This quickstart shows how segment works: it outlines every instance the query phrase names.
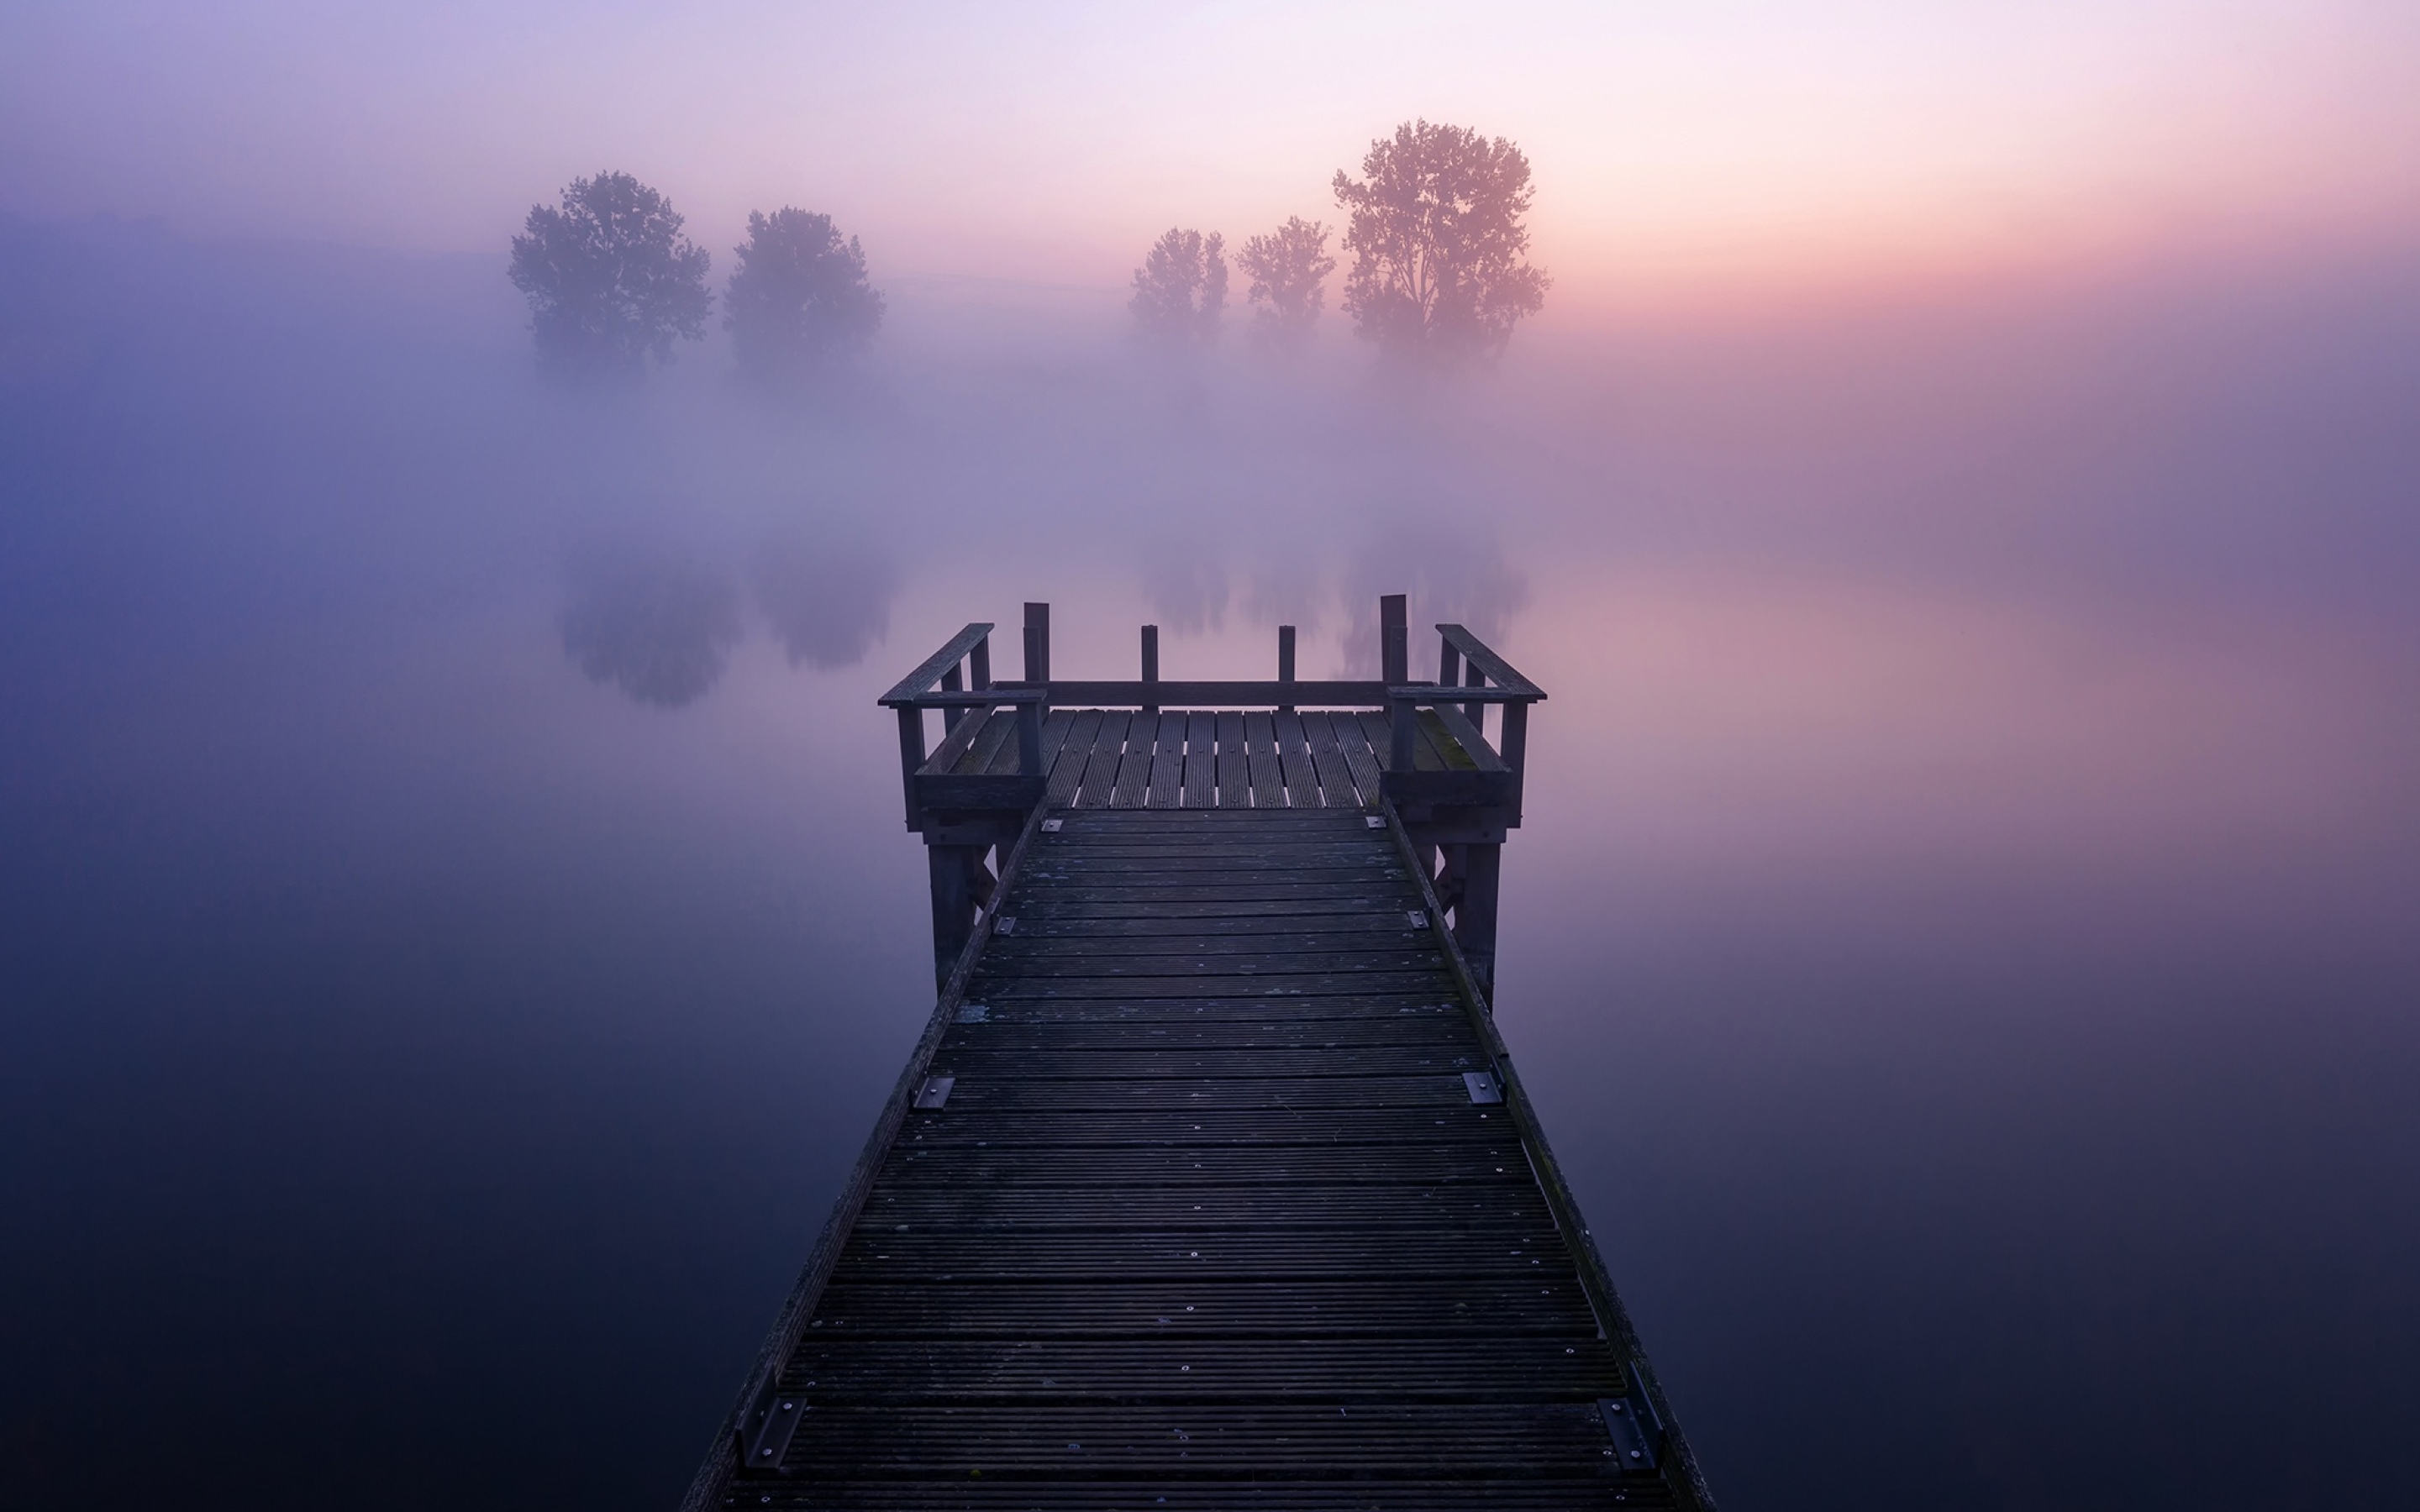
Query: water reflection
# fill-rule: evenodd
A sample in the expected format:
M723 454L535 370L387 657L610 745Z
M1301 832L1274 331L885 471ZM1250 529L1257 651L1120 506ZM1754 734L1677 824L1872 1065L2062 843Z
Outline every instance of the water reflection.
M790 663L829 671L855 665L887 635L892 607L901 588L901 573L895 561L868 544L798 528L768 538L759 548L750 579L755 604L783 643Z
M732 580L682 554L626 545L590 547L575 556L570 568L570 598L559 623L565 651L591 679L614 686L639 702L670 709L689 705L713 687L722 675L727 654L741 635L738 594Z

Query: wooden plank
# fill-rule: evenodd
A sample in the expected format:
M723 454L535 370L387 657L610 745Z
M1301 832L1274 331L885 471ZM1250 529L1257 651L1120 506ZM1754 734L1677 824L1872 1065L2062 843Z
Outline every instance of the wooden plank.
M986 949L985 958L999 973L1029 980L1095 979L1115 980L1132 977L1234 976L1279 978L1313 973L1331 975L1383 971L1445 971L1443 956L1431 946L1395 947L1366 950L1236 951L1214 952L1070 951L1063 941L1047 941L1037 948Z
M1467 759L1469 765L1480 771L1499 772L1506 770L1504 764L1457 704L1441 704L1427 713L1441 729L1444 739L1450 742L1453 748Z
M1256 809L1286 808L1283 773L1275 746L1273 720L1270 712L1248 711L1243 717L1247 757L1252 802Z
M1215 809L1217 800L1216 737L1216 715L1206 711L1191 711L1187 716L1185 771L1182 802L1185 807L1195 809Z
M1256 970L1256 959L1329 955L1358 957L1412 952L1442 960L1429 930L1413 930L1406 920L1396 920L1397 928L1385 932L1314 931L1302 928L1254 934L1197 934L1168 936L1088 938L1025 931L1020 918L1016 938L995 938L985 950L986 959L1058 965L1104 959L1123 960L1141 956L1235 958L1228 969Z
M1070 715L1064 728L1064 736L1051 764L1045 800L1053 808L1072 804L1082 780L1103 717L1099 710L1081 710Z
M1321 786L1326 806L1336 808L1359 808L1365 803L1342 753L1329 715L1324 711L1310 711L1300 717L1310 754Z
M1130 721L1126 736L1126 748L1118 769L1109 802L1111 809L1139 809L1146 806L1150 785L1158 729L1158 717L1137 713Z
M1373 810L1379 806L1382 790L1382 765L1378 750L1372 746L1369 731L1355 713L1332 713L1329 717L1342 755L1365 807Z
M1155 748L1150 776L1148 805L1156 809L1178 808L1182 803L1187 718L1184 712L1167 712L1158 716Z
M1318 777L1310 756L1301 717L1298 713L1279 713L1273 720L1277 747L1290 807L1314 809L1325 806L1320 791Z
M950 720L945 720L946 730L943 737L918 770L917 776L944 775L953 773L967 751L985 727L985 720L978 717L956 719L954 710Z
M1066 706L1097 705L1138 707L1151 702L1162 708L1274 708L1288 702L1299 707L1378 707L1387 702L1386 685L1381 682L1347 681L1311 681L1288 684L1276 681L1165 681L1148 684L1141 681L1053 680L1047 688L1051 703Z
M953 775L987 775L995 759L1005 749L1008 755L1007 771L1014 774L1016 751L1015 738L1016 717L1014 710L995 710L981 721L981 729L952 769Z
M1117 780L1130 722L1134 717L1126 710L1104 710L1082 779L1073 802L1081 809L1107 809Z
M1249 810L1250 780L1246 751L1244 717L1240 713L1220 712L1216 717L1218 785L1219 810Z
M1083 1289L1067 1283L1034 1282L1016 1286L842 1284L828 1289L817 1316L831 1335L941 1334L954 1336L1169 1334L1179 1338L1203 1333L1473 1335L1556 1335L1592 1332L1593 1319L1576 1285L1539 1287L1520 1277L1376 1289L1354 1281L1300 1282L1280 1288L1241 1282L1133 1282ZM1087 1170L1110 1169L1182 1193L1192 1168L1210 1163L1224 1170L1267 1172L1274 1180L1352 1179L1372 1161L1369 1149L1331 1151L1142 1150L1096 1152L1084 1163ZM977 1155L923 1162L966 1177L950 1184L1022 1184L1068 1166L1064 1157L1048 1150ZM1467 1160L1411 1165L1434 1184L1454 1183ZM886 1177L903 1192L921 1184L910 1164ZM1516 1163L1517 1176L1477 1179L1528 1182L1528 1172Z
M1047 775L1052 771L1058 751L1063 744L1073 718L1072 711L1051 711L1043 717L1040 731L1040 770ZM1004 710L1010 717L1010 736L994 753L985 770L987 775L1015 775L1017 764L1017 746L1014 736L1016 709Z
M1409 873L1390 857L1310 856L1298 860L1256 860L1245 856L1187 864L1130 857L1086 858L1058 852L1038 862L1029 881L1035 889L1053 890L1088 886L1106 896L1115 890L1139 887L1256 886L1262 884L1340 884L1360 887L1408 881Z
M1450 990L1450 978L1440 971L1348 972L1288 975L1264 974L1249 978L1219 980L1218 989L1232 998L1279 998L1388 994L1432 998ZM1048 978L1021 974L1015 976L977 976L974 990L993 1003L1025 999L1099 1000L1132 1003L1158 997L1197 997L1203 992L1205 979L1198 977Z

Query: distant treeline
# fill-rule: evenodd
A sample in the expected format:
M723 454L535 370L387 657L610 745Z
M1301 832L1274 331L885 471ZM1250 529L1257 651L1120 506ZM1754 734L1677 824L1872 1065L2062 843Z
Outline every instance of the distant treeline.
M1419 119L1371 144L1358 180L1340 169L1331 186L1347 217L1340 250L1353 256L1342 303L1359 333L1393 361L1449 368L1491 361L1502 352L1518 319L1541 309L1549 278L1528 263L1526 216L1534 193L1528 159L1507 140ZM531 302L533 333L541 363L562 377L635 376L671 360L676 341L702 339L712 306L708 253L683 236L684 221L662 193L625 173L602 172L564 188L558 207L534 206L512 247L510 277ZM787 207L749 215L749 234L723 291L723 321L741 377L769 387L797 385L864 351L879 330L885 307L856 238L844 239L829 216ZM1230 276L1223 237L1173 227L1154 243L1134 276L1130 309L1138 340L1172 350L1211 345L1221 335ZM1278 358L1298 353L1310 343L1337 259L1328 254L1329 227L1296 217L1245 241L1235 258L1248 278L1254 347Z

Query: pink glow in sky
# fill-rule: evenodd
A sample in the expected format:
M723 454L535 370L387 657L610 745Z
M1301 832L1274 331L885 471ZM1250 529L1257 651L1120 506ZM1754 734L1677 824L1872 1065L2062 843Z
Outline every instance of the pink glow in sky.
M681 8L535 3L349 7L246 0L204 7L103 3L15 6L0 23L0 208L39 215L159 215L187 233L298 235L421 250L494 251L525 209L571 177L612 164L663 186L708 247L728 247L751 208L793 202L831 211L891 274L1116 286L1151 236L1174 222L1238 232L1296 213L1335 219L1326 182L1376 134L1414 114L1466 123L1521 142L1537 167L1536 250L1573 309L1658 289L1816 281L2092 255L2184 234L2327 239L2420 217L2420 11L2360 0L2250 4L1511 6L922 7L912 9L727 2Z

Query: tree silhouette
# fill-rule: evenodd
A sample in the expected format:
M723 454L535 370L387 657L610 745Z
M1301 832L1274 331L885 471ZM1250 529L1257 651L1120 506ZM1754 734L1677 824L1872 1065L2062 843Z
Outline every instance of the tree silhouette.
M1229 276L1220 235L1171 228L1151 247L1143 267L1136 271L1131 303L1138 337L1169 346L1208 345L1217 341L1222 320Z
M1238 255L1237 263L1251 279L1248 299L1256 308L1252 330L1255 340L1273 350L1298 351L1307 344L1324 303L1324 280L1337 266L1334 258L1326 255L1327 227L1292 216L1272 234L1249 238Z
M1494 359L1503 351L1517 319L1541 309L1549 278L1524 261L1529 237L1522 222L1534 195L1528 161L1516 147L1501 138L1489 142L1471 130L1419 121L1401 125L1392 137L1374 140L1362 166L1367 180L1356 182L1340 169L1332 183L1338 203L1351 213L1342 247L1356 255L1342 303L1362 336L1403 358L1447 366Z
M560 208L533 206L522 235L513 238L510 278L530 301L537 352L547 367L567 374L639 374L649 363L669 363L675 339L701 339L712 298L706 285L709 255L681 236L683 219L661 194L627 174L609 172L573 182L562 192Z
M864 256L856 238L844 241L829 216L785 207L770 215L751 211L748 242L736 250L737 265L725 292L723 326L732 335L735 359L743 374L770 383L796 378L831 360L864 348L878 329L885 310L882 297L867 281Z

